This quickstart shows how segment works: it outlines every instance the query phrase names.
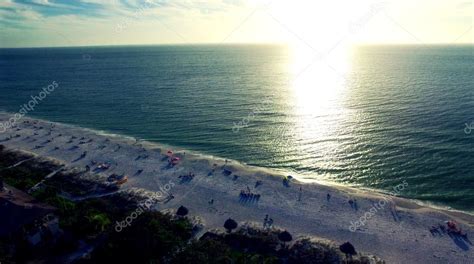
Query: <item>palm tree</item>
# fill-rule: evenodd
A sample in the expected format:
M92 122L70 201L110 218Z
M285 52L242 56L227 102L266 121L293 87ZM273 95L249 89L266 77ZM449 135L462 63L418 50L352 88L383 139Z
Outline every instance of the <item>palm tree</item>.
M106 226L110 225L111 222L107 215L99 213L99 214L94 215L92 216L88 216L87 218L92 224L93 222L96 230L100 230L102 232L105 230Z
M226 220L224 224L224 228L226 228L228 233L230 233L233 229L237 228L238 225L237 222L230 218Z

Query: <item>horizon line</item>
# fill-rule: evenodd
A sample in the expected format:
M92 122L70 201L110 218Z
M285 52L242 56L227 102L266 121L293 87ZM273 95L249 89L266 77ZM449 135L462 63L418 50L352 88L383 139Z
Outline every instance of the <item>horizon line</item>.
M86 45L73 45L65 46L61 45L55 46L12 46L0 47L0 49L24 49L47 48L91 48L98 47L96 48L105 47L129 47L152 46L238 46L252 45L259 46L290 46L292 45L287 43L281 42L243 42L225 43L207 42L186 43L178 42L176 43L154 43L146 44L148 43L140 44L108 44ZM386 43L380 42L382 43L355 43L351 46L359 47L368 46L474 46L474 42L470 43L469 42L463 43L452 43L447 42L445 43L441 42L437 43Z

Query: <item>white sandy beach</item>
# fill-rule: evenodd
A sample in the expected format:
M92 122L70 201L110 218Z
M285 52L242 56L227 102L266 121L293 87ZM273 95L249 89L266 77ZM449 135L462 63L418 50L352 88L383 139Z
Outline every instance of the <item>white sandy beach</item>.
M379 193L343 187L327 186L311 183L301 183L293 179L288 187L283 185L282 176L279 172L246 166L230 160L225 167L233 173L227 176L223 174L224 159L208 157L181 150L172 150L181 160L176 166L169 168L166 154L169 149L150 142L138 142L131 138L101 134L95 131L34 119L22 118L15 128L11 128L0 134L0 143L8 148L28 151L38 155L59 160L71 167L85 168L88 164L93 171L96 166L91 164L91 160L111 163L111 168L99 173L101 179L114 173L128 175L128 180L120 189L124 191L138 190L160 192L167 183L171 187L169 192L175 197L166 203L158 203L155 208L159 210L173 209L183 205L189 209L191 216L197 216L202 219L206 229L221 228L225 220L230 217L241 223L252 222L261 226L266 213L274 220L274 227L286 229L295 236L315 236L335 241L339 243L349 241L355 246L356 250L379 256L389 263L474 263L474 248L469 242L458 238L452 238L446 234L433 236L428 229L449 220L455 220L474 242L474 216L464 213L441 210L419 205L408 199L389 197ZM351 233L350 225L372 209L374 204L380 204L363 226ZM258 202L239 202L240 191L248 189L253 193L261 195ZM190 173L196 174L192 180L184 183L178 176ZM0 113L0 122L4 122L13 115ZM357 199L357 209L352 208L347 201ZM210 174L214 163L217 165L214 173ZM84 158L79 159L83 152L87 152ZM391 203L381 201L394 201L396 207ZM257 180L262 183L255 188ZM327 200L328 192L332 197Z

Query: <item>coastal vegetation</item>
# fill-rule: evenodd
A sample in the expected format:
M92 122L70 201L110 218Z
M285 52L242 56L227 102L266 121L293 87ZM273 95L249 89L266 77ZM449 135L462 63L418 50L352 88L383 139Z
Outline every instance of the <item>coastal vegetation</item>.
M0 178L7 184L30 194L40 202L54 206L62 233L55 243L45 244L38 247L29 246L25 240L9 237L0 239L0 260L4 263L20 263L33 261L57 261L72 260L77 263L106 263L110 262L123 263L300 263L364 263L383 262L377 258L359 255L346 262L346 258L334 244L305 238L293 239L289 232L277 229L263 230L248 224L241 225L229 218L223 225L227 231L215 230L203 232L196 236L199 230L191 220L186 217L188 209L181 206L175 213L164 214L156 211L147 211L142 214L129 226L118 232L114 228L114 224L132 213L139 205L139 200L125 193L118 193L105 197L74 201L68 198L93 193L104 186L80 178L81 173L73 171L63 171L43 181L39 188L30 189L47 176L62 166L54 162L33 157L28 154L9 151L0 146ZM11 165L27 159L27 161L16 166Z

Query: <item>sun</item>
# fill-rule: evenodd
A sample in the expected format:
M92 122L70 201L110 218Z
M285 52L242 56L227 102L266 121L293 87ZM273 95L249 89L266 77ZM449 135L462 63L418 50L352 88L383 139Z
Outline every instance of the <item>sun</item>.
M291 45L302 43L319 51L324 51L331 48L339 41L343 38L349 39L347 37L353 24L359 20L361 16L368 12L370 6L367 1L348 1L344 0L326 1L304 0L285 1L276 1L269 5L267 12L271 17L281 28L281 38Z

